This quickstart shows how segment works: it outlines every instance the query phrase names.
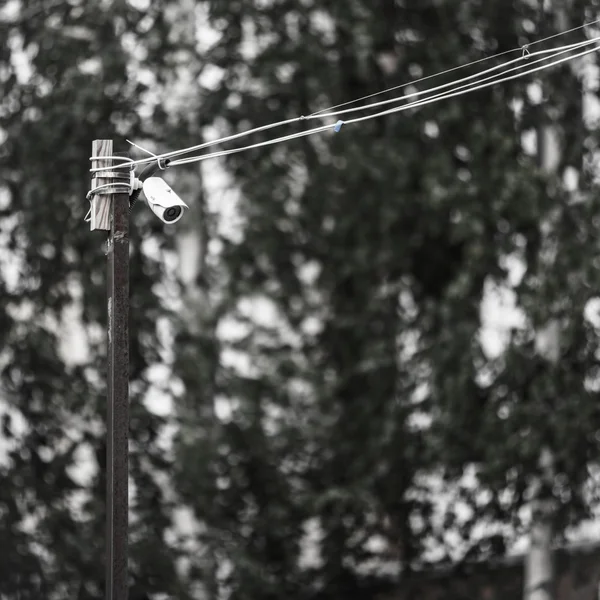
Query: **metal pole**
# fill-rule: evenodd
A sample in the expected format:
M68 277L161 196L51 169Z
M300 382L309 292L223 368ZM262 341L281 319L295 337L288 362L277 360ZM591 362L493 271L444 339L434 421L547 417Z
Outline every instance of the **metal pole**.
M114 193L109 196L110 208L110 231L108 239L107 256L108 369L107 394L107 485L106 494L107 516L106 565L106 600L127 600L128 596L128 445L129 429L129 263L129 193ZM94 144L94 156L113 156L111 140L96 140ZM121 167L115 164L112 172L125 171L129 173L129 166Z

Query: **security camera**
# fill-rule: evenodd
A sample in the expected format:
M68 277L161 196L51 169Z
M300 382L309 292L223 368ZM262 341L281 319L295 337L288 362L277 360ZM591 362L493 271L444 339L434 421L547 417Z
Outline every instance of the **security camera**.
M143 182L143 190L149 207L155 215L165 223L172 224L176 222L182 218L184 211L188 207L162 178L156 177L150 177Z

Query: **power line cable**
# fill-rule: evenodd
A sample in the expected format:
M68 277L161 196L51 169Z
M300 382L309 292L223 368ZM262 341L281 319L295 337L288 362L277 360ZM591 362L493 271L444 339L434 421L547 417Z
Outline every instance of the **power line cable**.
M595 24L600 23L600 19L590 22L556 34L548 36L525 45L521 47L508 50L489 56L481 58L466 64L453 67L441 72L423 77L408 83L401 84L366 96L314 112L309 116L311 117L355 103L407 87L407 86L412 85L462 69L503 56L523 50L527 50L530 46L544 42L557 37L562 36Z
M513 76L482 85L478 85L477 78L515 63L527 61L529 65L545 60L549 60L560 54L597 42L600 38L595 38L555 48L529 52L530 46L600 23L599 19L571 29L533 42L527 45L481 59L380 92L322 110L307 116L296 117L265 125L186 148L132 161L131 165L135 166L194 152L278 127L311 119L326 118L363 110L370 110L383 105L404 101L410 97L423 96L437 90L451 88L450 91L370 115L355 118L345 121L340 121L334 126L337 132L341 125L360 122L416 107L446 98L453 97L516 78L560 64L566 60L571 60L597 50L597 48L565 58L536 69L532 69ZM425 90L378 102L343 110L336 109L429 79L519 50L522 52L522 56L469 76ZM330 129L333 125L330 124L238 148L215 152L199 156L171 161L170 166L180 165L226 155L307 136ZM530 61L533 56L550 55L535 61ZM110 169L111 167L92 169L95 173ZM481 82L504 74L498 74L485 78ZM475 80L468 84L456 87L459 83ZM466 87L471 88L460 92L456 91ZM510 70L523 68L520 66Z
M448 98L462 95L485 88L547 69L567 61L587 55L600 49L600 45L572 56L568 56L545 65L530 69L526 71L485 83L474 82L461 87L468 87L468 89L450 90L425 99L412 102L400 107L397 107L373 114L344 121L344 125L361 122L422 106ZM171 161L170 166L174 166L193 163L213 158L221 157L275 144L315 134L327 130L331 130L332 125L327 125L300 132L233 149L220 151L188 158L179 159ZM492 77L498 77L504 74L500 73Z

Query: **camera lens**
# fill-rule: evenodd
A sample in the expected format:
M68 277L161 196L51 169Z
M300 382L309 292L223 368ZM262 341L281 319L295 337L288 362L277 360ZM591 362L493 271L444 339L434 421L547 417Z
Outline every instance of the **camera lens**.
M166 222L170 222L174 221L178 219L182 212L182 208L178 206L174 207L170 207L164 211L164 219Z

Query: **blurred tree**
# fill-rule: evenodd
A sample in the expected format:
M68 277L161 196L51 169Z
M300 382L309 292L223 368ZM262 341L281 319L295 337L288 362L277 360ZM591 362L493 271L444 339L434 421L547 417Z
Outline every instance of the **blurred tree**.
M223 164L237 194L238 227L226 232L209 226L213 255L199 276L202 300L192 334L187 318L177 344L178 370L186 390L180 404L186 415L178 442L178 486L203 526L199 539L207 550L204 577L213 595L225 589L236 599L372 597L401 575L406 583L412 570L433 560L429 549L446 545L448 531L457 532L465 558L504 552L523 530L519 518L542 445L549 445L558 461L554 493L561 503L557 532L587 516L591 505L583 490L597 449L600 422L594 387L598 331L585 319L585 309L596 293L597 207L590 163L598 140L580 116L581 88L570 67L556 68L549 76L547 111L542 115L529 77L376 121L346 126L335 137L325 134L227 157ZM537 8L532 3L450 2L240 2L215 0L204 4L219 38L200 59L218 74L197 92L203 99L198 124L216 124L220 136L298 116L536 40ZM483 298L496 289L511 289L524 318L498 357L487 354L481 339ZM561 122L563 157L557 177L542 173L524 141L544 117ZM460 518L449 505L441 529L431 515L441 502L429 492L426 474L439 474L455 485L470 466L478 475L475 492L457 483L472 516ZM540 324L557 315L567 334L559 365L548 366L535 351L534 336ZM573 9L574 24L591 17L592 7L579 1ZM310 564L305 559L306 528L317 523ZM570 192L562 175L574 169L580 181L577 193ZM581 39L582 31L548 42L546 47ZM543 227L551 219L556 225L549 240ZM492 526L481 540L476 536L486 522ZM253 136L252 142L269 138L274 130ZM544 258L551 249L555 258L550 269ZM520 279L510 265L525 267Z
M0 10L0 163L0 295L1 299L0 412L3 459L0 468L0 543L7 551L0 567L0 596L8 600L34 598L91 600L102 598L104 585L105 463L104 421L105 407L105 270L102 234L90 233L82 219L87 209L85 197L89 184L88 158L93 138L114 138L118 150L126 136L141 138L150 133L159 140L168 126L160 110L152 108L152 85L160 87L170 66L161 58L170 56L169 27L164 15L169 2L131 3L114 1L89 3L30 0L5 3ZM159 253L150 254L143 240L152 238L150 217L140 213L132 230L131 279L131 471L132 493L131 558L132 595L163 593L179 598L189 597L175 566L179 551L170 539L174 493L168 491L170 460L161 443L167 422L146 408L150 392L149 367L165 360L159 328L166 314L154 287L163 279L163 258L171 243L163 234L156 238ZM65 330L81 319L81 332L66 353L60 351Z
M449 556L430 553L448 543L446 532L458 532L465 557L504 552L511 539L492 527L479 543L475 535L481 524L510 524L515 536L542 445L551 448L556 464L557 532L582 519L592 506L584 491L598 446L596 329L586 316L597 286L597 201L592 179L597 140L592 126L581 119L581 86L568 66L550 73L543 112L527 78L395 116L227 158L176 175L197 197L198 273L187 285L176 345L176 369L185 391L178 396L179 430L175 460L158 444L167 423L145 408L150 366L165 361L158 329L168 315L156 285L170 278L161 265L174 244L161 225L140 213L132 232L132 597L164 592L181 599L193 595L187 577L210 599L227 590L234 599L374 597L402 580L409 591L411 570ZM100 598L102 593L104 372L104 267L97 240L82 223L90 141L100 137L151 139L156 146L177 148L209 136L208 125L222 134L305 114L535 40L538 9L528 2L321 1L242 2L238 0L69 3L37 0L6 5L0 13L0 129L2 312L0 326L5 345L1 355L2 435L7 455L0 468L0 542L16 550L0 566L0 593L9 598ZM486 355L481 339L481 304L487 290L510 287L525 318L499 356ZM561 164L552 178L541 172L522 141L544 118L560 124ZM456 483L470 466L477 472L477 489L459 489L472 514L465 522L449 505L440 526L432 516L442 500L431 493L431 475ZM207 174L223 165L236 200L236 223L220 223L209 207ZM67 362L58 350L61 326L73 305L81 306L86 346ZM536 352L535 333L549 321L561 326L561 361L548 365ZM188 528L197 545L169 538L172 510L179 498L192 509L199 526ZM207 48L196 41L195 20L205 12L217 40ZM73 472L89 455L96 473L85 483ZM586 20L583 1L572 6L574 23ZM175 560L185 551L187 578L176 573ZM565 184L564 173L578 176L577 194ZM524 268L520 279L508 267L515 262ZM169 473L175 473L176 490L168 490ZM576 31L559 43L582 39Z

